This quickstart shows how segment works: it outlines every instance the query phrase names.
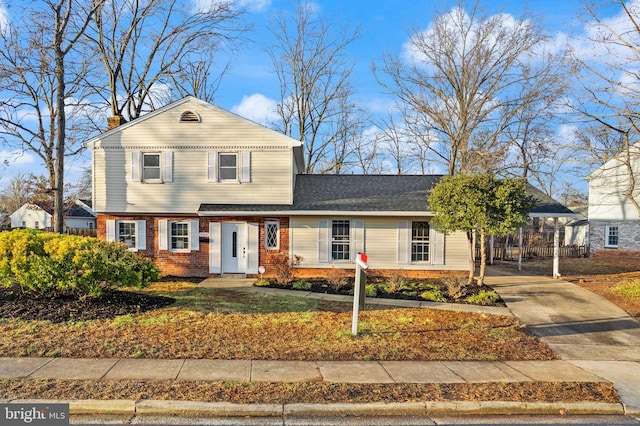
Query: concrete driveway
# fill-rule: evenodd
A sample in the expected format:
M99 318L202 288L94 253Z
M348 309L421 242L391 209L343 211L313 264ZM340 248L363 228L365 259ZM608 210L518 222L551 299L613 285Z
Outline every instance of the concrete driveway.
M624 311L606 299L567 281L541 276L534 276L511 272L490 266L485 282L495 289L513 313L527 328L550 346L560 359L565 360L605 379L613 382L627 406L640 410L640 323L632 318Z

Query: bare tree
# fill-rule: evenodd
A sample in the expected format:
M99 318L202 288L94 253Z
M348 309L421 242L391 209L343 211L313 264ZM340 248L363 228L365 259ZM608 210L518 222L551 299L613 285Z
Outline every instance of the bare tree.
M54 195L53 223L55 232L62 232L64 211L64 160L66 156L76 154L80 148L73 148L74 139L67 129L72 124L67 122L68 111L80 106L86 95L79 83L84 79L88 63L86 55L80 55L76 48L97 8L101 5L102 0L44 0L39 4L31 4L20 9L15 8L9 28L3 29L3 35L0 39L0 88L6 96L0 107L0 130L6 144L20 146L33 152L42 159L47 170L49 185Z
M31 187L28 183L28 179L26 175L19 173L10 177L8 184L4 187L0 193L0 204L2 207L0 210L3 210L10 214L17 210L24 204L30 201L32 197Z
M207 6L196 8L185 7L180 0L125 0L107 2L97 11L93 24L87 33L90 46L99 52L107 77L106 91L97 86L96 92L100 94L110 107L112 116L130 120L137 118L146 110L155 109L157 103L163 104L169 101L172 95L163 93L163 89L171 90L171 83L177 83L178 94L187 93L212 97L212 92L210 69L213 53L227 46L233 46L246 28L239 24L239 18L243 12L234 2L228 1L201 2ZM207 51L209 56L198 59L201 63L191 62L196 53Z
M449 174L482 171L495 171L503 166L510 139L505 134L506 129L513 128L519 113L540 96L548 96L539 77L550 70L547 66L534 66L536 50L545 39L545 35L535 20L515 19L510 15L498 14L488 17L482 16L478 1L466 11L465 3L460 2L457 7L436 17L428 29L411 35L409 43L412 62L391 54L385 54L381 70L374 64L374 71L380 83L394 95L399 103L410 110L430 127L430 134L436 137L430 143L429 148L435 159L444 164ZM531 81L540 83L531 86Z
M627 2L620 0L612 0L608 2L587 3L584 8L590 29L587 41L589 45L588 51L571 49L570 58L575 72L579 77L580 93L571 107L581 115L587 125L577 133L580 149L588 154L588 159L595 165L609 165L599 170L603 175L615 170L622 195L635 208L640 218L640 114L640 73L635 65L640 59L640 4L636 2ZM608 19L601 16L602 10L613 5L620 13L617 19Z
M335 144L346 143L341 138L348 133L355 108L352 99L354 90L349 80L352 70L352 65L346 58L344 50L356 40L358 32L324 21L318 17L310 3L299 3L295 15L282 14L276 18L271 29L275 42L268 50L280 85L280 102L278 106L278 113L282 121L281 131L304 142L306 169L306 173L335 171L337 164L342 161L339 154L335 159L332 155L341 150Z

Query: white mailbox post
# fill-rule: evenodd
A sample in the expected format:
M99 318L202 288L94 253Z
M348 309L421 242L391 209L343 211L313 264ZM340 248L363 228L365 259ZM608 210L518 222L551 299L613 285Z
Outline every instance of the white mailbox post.
M366 269L368 269L368 259L366 253L359 253L356 259L355 281L354 286L353 316L352 321L352 335L355 336L357 335L359 309L364 307L364 303L366 280Z

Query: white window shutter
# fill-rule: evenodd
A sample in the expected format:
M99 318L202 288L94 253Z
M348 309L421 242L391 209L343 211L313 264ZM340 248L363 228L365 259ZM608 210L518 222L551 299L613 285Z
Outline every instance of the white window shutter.
M163 177L162 175L163 182L173 182L173 151L165 151L163 154Z
M351 245L352 249L351 258L354 263L358 253L364 253L365 248L364 243L364 220L359 219L352 221L352 233L351 237L352 243Z
M246 183L251 182L251 151L242 151L241 154L241 164L240 183Z
M168 220L164 219L158 221L158 250L168 250Z
M259 259L259 228L258 223L251 223L251 222L247 224L247 273L254 274L258 273Z
M445 265L445 234L436 230L432 228L430 230L430 251L431 263L435 265Z
M217 182L217 152L213 151L207 151L207 182Z
M116 221L114 220L107 220L106 223L106 240L107 242L111 242L116 240Z
M139 182L141 180L140 175L140 152L138 151L132 151L131 154L131 180L135 182Z
M221 222L214 222L209 225L210 232L209 249L209 273L216 274L221 273L221 250L222 246L221 241Z
M138 250L146 250L146 220L136 220L136 245Z
M189 239L190 251L199 251L199 219L195 219L190 221Z
M326 219L318 219L318 262L325 263L329 262L330 240L330 221Z
M410 240L410 231L411 233L410 221L402 220L398 222L398 246L397 250L398 258L397 260L399 264L409 264Z

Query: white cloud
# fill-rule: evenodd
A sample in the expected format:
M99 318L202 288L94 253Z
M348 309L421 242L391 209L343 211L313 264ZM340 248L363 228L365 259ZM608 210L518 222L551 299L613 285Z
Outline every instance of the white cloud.
M11 166L22 166L33 165L35 162L35 157L31 154L24 152L20 150L8 151L4 150L0 150L0 163L5 164Z
M8 29L10 22L6 7L5 8L4 2L0 1L0 33L4 33L5 30Z
M254 13L259 13L263 12L271 6L272 0L193 0L195 10L203 12L208 11L219 5L235 5L248 11Z
M232 108L233 112L241 116L261 124L267 125L280 119L277 113L277 102L261 94L253 94L249 96L243 96L242 101L237 105Z

